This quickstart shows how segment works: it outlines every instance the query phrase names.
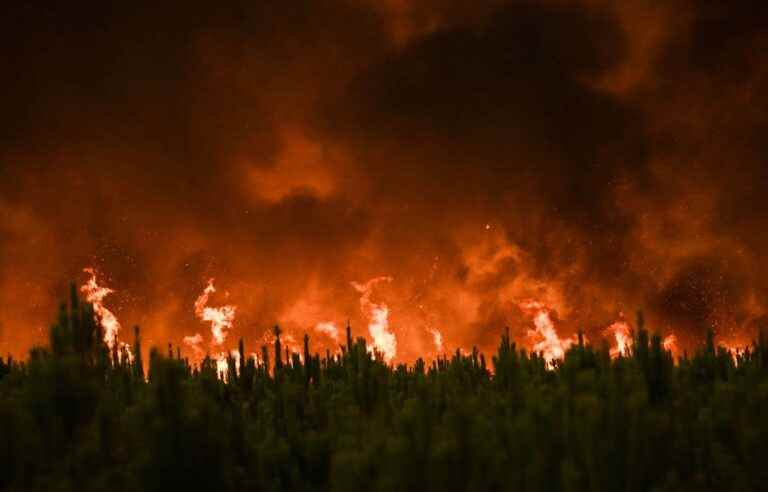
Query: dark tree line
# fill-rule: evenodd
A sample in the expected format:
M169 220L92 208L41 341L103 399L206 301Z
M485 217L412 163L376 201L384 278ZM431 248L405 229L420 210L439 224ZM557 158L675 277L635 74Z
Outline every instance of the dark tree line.
M242 339L239 345L241 367L232 356L223 380L209 357L195 368L170 347L167 354L151 349L145 376L139 333L136 328L130 363L126 348L107 348L91 306L80 302L75 292L51 329L49 347L32 349L26 362L0 358L0 491L123 491L255 490L488 491L744 491L768 489L768 341L761 336L736 360L710 336L698 352L675 361L658 338L639 326L630 355L612 360L607 345L598 348L579 342L550 370L541 356L520 350L505 333L490 361L478 352L390 367L368 351L363 338L353 340L350 329L340 355L314 354L305 335L303 355L284 352L277 327L274 348L263 347L259 361L247 356Z

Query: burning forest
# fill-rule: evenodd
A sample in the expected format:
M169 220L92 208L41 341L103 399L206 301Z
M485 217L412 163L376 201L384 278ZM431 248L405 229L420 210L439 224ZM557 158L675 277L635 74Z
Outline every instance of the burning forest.
M138 2L79 5L11 1L0 7L0 85L0 402L0 490L141 490L213 488L259 490L431 489L490 490L761 490L768 481L758 462L766 457L764 421L768 320L768 170L765 135L768 124L768 3L749 1L480 0L443 2L406 0Z

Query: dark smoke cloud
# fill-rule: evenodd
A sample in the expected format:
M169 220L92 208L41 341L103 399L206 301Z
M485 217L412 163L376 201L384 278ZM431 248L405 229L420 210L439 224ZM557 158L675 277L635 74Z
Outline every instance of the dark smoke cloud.
M362 335L366 323L352 282L390 274L393 282L377 284L374 300L388 304L402 359L434 351L429 328L441 329L448 347L493 346L504 324L522 339L531 323L517 303L532 297L548 304L564 335L585 328L592 340L620 314L644 309L654 329L675 333L690 347L711 327L724 337L743 340L765 314L768 207L762 197L767 182L764 108L768 39L762 30L765 8L761 3L709 1L660 6L654 1L439 2L229 2L216 7L196 3L71 6L11 5L2 7L3 120L0 137L0 345L18 353L40 340L70 279L83 280L82 267L95 265L118 292L108 300L124 324L142 323L149 339L159 344L205 330L190 309L209 276L217 278L217 301L238 304L234 335L255 341L277 321L297 336L320 321L352 322Z

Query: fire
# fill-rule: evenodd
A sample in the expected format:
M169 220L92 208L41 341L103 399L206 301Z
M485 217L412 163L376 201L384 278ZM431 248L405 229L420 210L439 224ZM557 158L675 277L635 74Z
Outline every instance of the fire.
M217 357L216 361L217 373L222 377L220 378L225 379L228 371L228 367L227 356L226 352L221 352Z
M191 348L194 354L194 359L199 362L202 358L205 352L202 346L203 342L203 338L201 334L198 333L192 336L185 336L183 339L183 343Z
M438 329L434 328L427 328L432 335L435 346L438 353L443 351L443 338L442 334Z
M738 363L739 355L742 355L745 351L746 345L737 341L722 342L722 341L717 344L726 349L731 356L734 362Z
M297 341L295 337L289 333L281 333L281 341L285 350L287 348L290 354L298 354L300 360L303 362L303 345ZM273 339L271 343L274 343L274 336Z
M115 315L108 309L104 306L103 301L106 296L114 292L114 290L99 285L96 278L96 273L94 269L89 267L82 270L90 275L89 280L79 289L86 295L86 301L93 305L94 311L104 329L104 342L112 349L121 326Z
M541 340L533 345L534 351L542 354L548 365L551 365L553 360L564 358L565 352L576 340L572 337L569 339L560 339L550 316L550 310L540 302L533 300L528 300L519 303L519 307L525 311L533 314L533 319L535 330L529 330L528 335Z
M663 339L662 344L663 348L668 351L673 352L671 353L676 354L678 350L677 345L677 338L674 334L670 334Z
M303 345L297 342L295 337L289 333L283 332L281 330L280 339L283 350L287 349L290 354L297 353L303 358ZM273 333L266 331L257 342L262 345L271 346L275 343L276 339ZM280 356L285 357L284 352Z
M383 282L391 282L393 278L386 276L373 278L364 284L352 282L352 286L361 294L360 303L362 311L366 314L369 319L369 332L373 340L374 347L382 353L386 362L391 362L397 354L397 341L394 333L389 330L389 309L387 305L383 303L375 303L370 300L374 286L378 283Z
M125 361L132 364L134 360L134 356L131 349L130 345L126 343L120 343L121 350L118 352L121 362L125 363ZM127 361L125 359L123 358L127 358Z
M615 358L621 355L627 355L633 344L631 333L631 329L628 323L622 319L620 319L609 326L605 331L609 334L613 334L616 342L616 346L610 350L610 356Z
M338 333L338 328L335 323L331 322L319 322L315 327L315 331L322 333L328 336L334 340L334 341L338 341L339 331Z
M195 302L195 314L203 321L211 322L212 343L218 345L222 345L226 338L228 331L232 328L235 316L236 306L232 305L226 305L216 308L211 307L207 305L210 295L216 292L214 285L214 279L211 278L203 292Z
M239 373L241 364L239 351L235 350L231 350L229 354L226 352L220 352L217 356L215 360L217 371L218 376L224 381L227 377L229 368L228 359L230 355L235 363L235 371Z
M373 278L364 283L352 282L352 286L360 293L361 310L368 320L368 328L372 341L372 347L381 353L388 364L397 356L397 339L389 324L390 307L385 303L372 301L373 290L379 283L392 281L392 277L382 276ZM540 353L550 367L555 359L563 359L567 350L576 342L576 337L560 338L552 317L553 309L539 300L529 299L517 304L532 321L534 328L528 330L528 336L534 339L530 350ZM228 334L233 327L237 306L228 304L218 307L208 306L212 295L217 292L212 277L194 303L194 311L199 320L211 323L211 347L223 346ZM104 298L115 291L111 288L99 285L94 268L84 268L91 277L80 289L94 308L96 315L104 327L104 342L112 349L121 326L115 315L103 305ZM605 333L615 339L615 346L610 351L611 357L627 355L633 346L631 327L622 316L605 329ZM193 360L201 361L205 353L204 335L196 333L183 338L183 344L193 351ZM319 321L313 327L314 331L324 335L337 342L341 339L338 325L332 321ZM290 353L297 353L303 358L302 346L290 333L283 333L281 337L283 345ZM437 353L444 351L444 340L442 331L427 325L426 330L430 334ZM228 352L212 350L218 372L226 375ZM677 354L677 338L673 333L662 339L663 348ZM130 345L119 343L118 357L132 362L133 356ZM262 342L270 343L274 341L272 335L265 333ZM239 368L239 354L235 350L232 354ZM730 353L737 354L736 350L728 346Z

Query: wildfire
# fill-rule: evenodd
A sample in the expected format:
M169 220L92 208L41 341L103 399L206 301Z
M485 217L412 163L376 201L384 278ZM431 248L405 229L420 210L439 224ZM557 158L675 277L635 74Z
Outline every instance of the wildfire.
M284 350L287 350L289 354L298 354L301 361L303 361L303 344L296 340L294 336L286 332L281 332L280 336L280 340ZM258 342L262 345L270 346L275 343L276 339L273 333L267 331L262 336ZM283 352L281 356L286 356Z
M220 352L217 356L215 360L216 363L217 373L221 379L226 379L228 374L229 366L228 359L230 355L235 363L235 371L239 373L241 364L239 351L235 350L231 350L229 354L226 352Z
M217 356L216 362L217 372L221 377L223 379L225 379L228 371L227 353L223 352Z
M191 348L194 354L194 359L198 361L202 359L203 355L205 352L202 346L203 342L203 338L201 334L198 333L192 336L185 336L183 339L183 343Z
M397 354L397 339L389 324L390 307L385 303L372 301L374 288L380 283L393 281L391 276L374 277L365 283L352 282L351 284L360 295L360 307L367 320L373 348L380 352L387 363L392 362ZM236 359L236 367L240 364L238 351L229 352L220 350L233 326L237 307L230 304L214 307L208 305L212 295L217 292L212 277L194 303L194 312L201 321L211 323L211 347L220 347L212 351L217 370L221 375L226 376L229 355ZM531 350L541 354L549 367L558 359L563 359L567 350L576 342L576 337L561 338L558 334L552 315L552 309L542 302L529 298L517 304L532 321L534 327L528 330L528 336L533 339ZM104 299L115 290L98 284L96 271L92 268L84 268L90 277L80 289L94 308L95 314L105 329L104 341L112 350L121 326L115 315L104 306ZM612 358L628 354L633 345L631 327L622 316L605 329L605 334L615 339L615 346L609 350ZM193 351L193 359L200 361L206 352L203 333L183 337L183 344ZM333 321L319 321L313 327L314 331L326 336L335 341L339 341L339 327ZM303 359L303 348L290 333L283 333L280 340L289 353L296 353ZM444 340L442 331L427 325L426 330L431 336L437 353L444 351ZM677 338L673 333L662 339L663 349L677 354ZM119 342L118 358L133 361L130 345ZM269 333L265 333L261 342L272 343L275 338ZM728 346L730 352L735 355L737 351Z
M123 362L126 362L126 358L128 363L133 363L134 359L134 355L131 349L129 344L125 343L120 343L120 347L121 349L119 353L120 360Z
M331 322L319 322L315 327L315 331L326 335L333 339L334 341L338 341L338 328L335 323Z
M226 338L228 331L232 328L235 316L236 306L232 305L226 305L216 308L211 307L207 305L210 295L216 292L214 285L214 279L211 278L203 292L197 299L194 304L197 317L204 321L211 323L211 333L213 338L212 342L216 345L222 345Z
M96 315L104 329L104 341L112 350L121 326L115 315L108 309L104 306L103 301L106 296L114 292L112 289L99 285L96 278L96 273L94 269L89 267L82 270L90 275L89 280L79 289L86 295L86 301L92 304Z
M550 316L550 310L540 302L533 300L528 300L519 303L519 307L525 311L532 314L535 330L529 330L527 335L540 340L532 346L534 351L542 354L548 365L551 365L553 360L564 358L565 352L575 341L574 337L567 339L561 339L558 335Z
M369 319L369 332L373 340L374 347L382 353L386 362L390 362L396 356L397 350L397 341L395 335L389 329L389 309L387 305L383 303L375 303L371 301L371 297L374 286L378 283L383 282L391 282L393 278L386 276L373 278L364 284L352 282L353 287L362 294L360 300L361 309Z
M438 329L434 328L426 328L431 333L436 349L438 353L443 351L443 338L442 334Z
M740 343L736 341L730 341L726 342L722 341L717 344L724 348L731 356L734 362L738 363L739 355L742 355L745 351L746 345Z
M616 346L610 350L610 355L613 359L622 355L627 355L633 344L633 340L631 334L631 329L628 323L622 319L620 319L609 326L605 331L608 334L612 334L615 338Z
M668 351L672 352L673 354L677 354L677 338L674 334L670 334L663 339L662 344L663 348Z

